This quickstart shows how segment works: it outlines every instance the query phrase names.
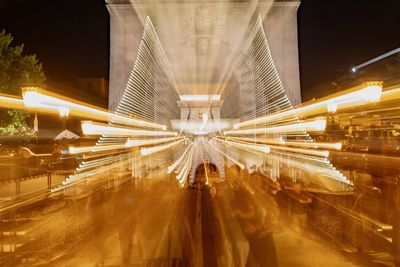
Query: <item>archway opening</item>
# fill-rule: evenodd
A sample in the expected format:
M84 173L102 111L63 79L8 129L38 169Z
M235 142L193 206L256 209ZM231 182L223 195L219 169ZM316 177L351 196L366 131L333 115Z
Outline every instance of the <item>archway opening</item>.
M212 163L207 163L203 164L203 162L201 165L200 163L196 169L195 176L195 184L202 185L209 183L215 182L219 177L219 171L216 165Z

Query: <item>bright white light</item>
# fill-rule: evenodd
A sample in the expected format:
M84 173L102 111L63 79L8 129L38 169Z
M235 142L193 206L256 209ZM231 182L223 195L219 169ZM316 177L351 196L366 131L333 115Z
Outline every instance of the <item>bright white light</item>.
M227 137L227 140L250 142L257 143L267 144L271 144L284 145L285 143L285 142L282 137L274 138L254 138L236 137Z
M226 145L230 145L235 146L239 148L247 150L260 152L265 153L270 153L270 147L268 146L255 144L251 144L238 142L230 141L218 138L213 138L213 139L223 143Z
M92 146L80 147L76 147L70 146L68 149L69 153L72 154L76 154L92 152L97 152L114 150L119 149L124 149L125 147L124 145L118 144L120 145L116 145L98 146Z
M176 137L173 137L171 138L150 139L128 139L126 143L125 142L125 147L136 147L140 146L151 145L169 142L174 141L178 138Z
M328 149L341 150L342 146L343 145L339 142L340 143L328 143L310 142L298 142L292 141L294 142L288 142L288 141L284 143L289 146L307 147L310 148L319 148Z
M61 107L58 108L60 117L68 117L70 111L69 108L61 106Z
M247 126L282 120L295 116L308 116L330 112L336 112L337 109L342 108L347 108L371 103L379 101L382 93L382 86L376 82L367 82L363 88L345 93L335 94L310 103L296 108L289 109L285 111L279 112L234 124L234 129L238 129Z
M324 119L317 119L317 120L306 122L279 126L264 128L258 128L242 130L238 130L224 131L224 135L247 135L251 134L274 133L285 133L302 132L317 131L321 131L325 130L326 126L326 120Z
M181 95L179 96L181 101L219 101L221 96L219 95Z
M142 148L141 151L141 155L144 156L159 152L165 150L166 150L172 147L177 145L182 142L186 140L186 138L180 140L170 143L169 143L165 145L156 146L148 148Z
M22 99L15 96L3 94L0 93L0 107L11 108L17 108L17 109L25 107Z
M331 103L327 104L327 106L328 112L333 113L337 111L337 103Z
M104 124L96 123L89 121L81 121L82 130L83 134L90 135L98 135L121 136L176 136L179 134L176 132L153 131L135 129L120 127L111 126Z
M220 150L216 147L210 142L209 141L210 146L218 152L234 163L242 169L246 168L245 167L244 164L241 163L228 155L222 151Z
M31 88L25 88L23 95L23 100L26 107L31 108L40 108L46 110L55 110L59 112L60 116L64 115L67 108L69 113L72 116L82 117L88 119L98 120L112 122L134 126L146 127L166 130L166 126L122 115L99 108L74 100L67 99L62 99L62 96L55 97L54 94L45 91L35 87Z
M168 166L167 171L168 174L172 172L180 163L184 158L186 154L193 145L195 143L191 143L185 150L181 156L181 157L177 158L179 159L175 161L172 165Z

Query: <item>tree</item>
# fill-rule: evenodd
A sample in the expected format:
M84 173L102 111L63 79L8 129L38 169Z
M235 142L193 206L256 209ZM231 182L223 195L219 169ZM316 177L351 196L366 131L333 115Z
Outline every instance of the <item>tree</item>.
M10 34L6 34L5 30L0 32L0 93L3 93L21 96L21 87L26 86L42 86L45 80L45 76L41 64L36 57L36 55L23 55L23 44L15 46L11 46L13 38ZM30 130L26 122L26 113L19 110L2 110L0 113L0 134L13 135L17 133L28 133Z

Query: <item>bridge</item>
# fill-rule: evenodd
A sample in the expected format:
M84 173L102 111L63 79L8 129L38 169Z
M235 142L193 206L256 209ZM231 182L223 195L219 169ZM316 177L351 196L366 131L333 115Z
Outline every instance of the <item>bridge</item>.
M66 142L53 153L36 153L25 146L0 158L3 176L0 180L0 214L1 218L0 263L5 266L25 266L29 265L56 266L399 266L400 253L399 122L400 85L387 86L383 80L367 80L345 90L301 104L298 63L296 14L299 1L279 1L191 3L176 1L162 2L107 0L110 17L110 82L109 109L104 109L36 87L24 87L22 96L0 95L0 107L78 121L81 127L80 139L73 144Z

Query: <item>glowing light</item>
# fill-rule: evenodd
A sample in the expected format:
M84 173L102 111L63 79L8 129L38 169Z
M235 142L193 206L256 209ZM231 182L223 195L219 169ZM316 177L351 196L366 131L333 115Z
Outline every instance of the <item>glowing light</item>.
M142 148L141 151L141 155L143 156L150 155L154 153L160 152L161 151L166 150L175 146L179 144L184 141L186 141L186 138L173 142L169 143L164 145L156 146L148 148Z
M219 101L221 96L219 95L181 95L179 96L181 101Z
M393 100L400 99L400 88L392 88L386 91L382 92L381 99L382 102L389 101Z
M281 146L270 146L271 149L280 151L278 150L289 152L304 154L309 155L321 157L328 157L329 155L329 151L323 151L313 150L303 149L293 148Z
M205 184L208 185L209 183L209 179L207 167L206 163L203 156L203 151L204 150L200 149L200 153L201 159L203 163L205 176L206 177L206 181Z
M59 106L59 113L60 117L67 117L69 116L69 112L70 112L69 108L61 106L60 108Z
M166 126L133 118L119 114L116 114L107 110L96 107L74 100L49 92L47 92L39 88L33 87L26 88L23 88L23 100L26 107L31 108L35 108L55 110L59 111L60 117L68 113L72 116L117 123L126 125L153 128L165 130Z
M314 148L330 149L335 150L341 150L342 146L342 144L340 143L328 143L310 142L290 142L286 141L285 144L289 146L305 147Z
M0 107L16 109L20 109L24 108L24 103L22 99L16 96L9 95L0 93Z
M127 128L121 127L111 126L104 124L96 123L89 121L82 121L81 124L82 128L82 132L86 135L96 135L119 136L176 136L179 134L176 132L153 131Z
M235 146L242 149L247 150L265 153L269 153L270 152L270 148L267 146L263 145L251 144L235 142L222 139L218 138L213 138L213 139L223 143L226 145L230 145Z
M260 143L267 144L274 144L281 145L285 144L285 142L282 137L276 138L254 138L236 137L228 137L225 139L230 140L234 140L248 142Z
M168 174L172 172L181 162L184 158L186 154L193 145L193 143L191 143L185 150L181 156L181 157L178 158L172 165L168 166L167 171Z
M210 142L209 141L210 146L215 150L227 158L227 159L231 161L242 169L246 168L245 167L244 164L241 163L228 155L222 151L220 150Z
M382 82L368 82L363 84L361 88L357 87L356 90L350 89L321 99L299 107L257 118L235 124L233 128L238 129L246 126L255 125L268 122L272 122L296 116L308 116L320 114L328 112L336 112L340 108L346 108L377 102L380 100L382 89Z
M181 187L183 187L189 174L192 164L194 152L194 148L192 146L192 150L191 148L188 158L187 156L187 159L180 170L178 175L176 177Z
M69 154L78 154L92 152L100 152L114 150L127 148L123 145L119 144L120 145L113 145L97 146L93 146L75 147L71 146L68 148L69 152Z
M342 144L340 142L336 143L331 143L309 142L304 142L288 141L284 141L282 137L278 138L256 138L234 137L226 137L227 140L240 141L258 143L274 145L285 145L289 146L302 147L312 148L319 149L317 148L326 149L339 150L342 148Z
M208 115L207 113L203 113L202 116L202 123L200 127L199 132L203 132L203 130L206 126L208 121Z
M224 135L247 135L252 134L275 133L290 133L303 132L320 131L324 131L326 127L326 119L318 119L311 121L294 124L291 124L279 126L263 128L258 128L242 130L238 130L224 131Z
M147 140L149 139L142 140L144 139L128 139L125 144L125 147L134 147L143 146L152 145L169 142L174 141L178 139L178 137L174 137L170 138L152 139Z

